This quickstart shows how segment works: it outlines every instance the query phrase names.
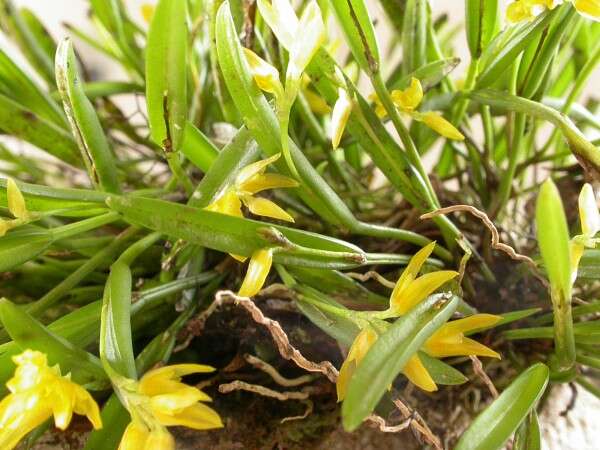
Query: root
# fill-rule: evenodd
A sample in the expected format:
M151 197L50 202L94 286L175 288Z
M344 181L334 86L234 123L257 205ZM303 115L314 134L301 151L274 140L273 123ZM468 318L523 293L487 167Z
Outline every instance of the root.
M312 386L308 386L299 391L291 391L279 392L260 385L252 384L240 380L236 380L229 383L219 385L218 392L225 394L240 390L251 392L259 395L276 399L280 401L295 400L305 400L309 398L309 396L322 390Z
M395 433L406 430L410 426L412 421L412 417L405 420L397 425L387 425L386 421L381 417L377 415L371 414L373 415L368 416L366 420L373 423L377 425L380 431L386 433Z
M395 399L394 403L404 418L410 420L409 424L411 428L416 435L421 437L424 441L434 446L438 450L443 450L440 439L433 433L425 421L416 410L412 410L399 399Z
M518 253L510 246L500 241L499 233L494 224L485 212L481 211L474 207L469 205L454 205L447 207L438 209L420 216L421 219L430 219L437 216L459 211L462 212L468 212L482 221L491 234L491 247L496 250L501 251L508 255L511 259L524 262L537 269L535 262L529 257Z
M323 374L334 384L337 380L339 372L330 361L325 361L317 363L308 360L295 348L291 344L287 335L278 322L265 316L252 300L246 297L241 297L230 291L224 290L216 293L214 302L205 310L195 318L191 320L185 330L185 341L177 347L177 350L185 348L194 337L201 334L205 326L207 320L214 311L222 305L228 303L241 306L249 312L253 320L257 323L264 326L269 331L275 343L280 354L284 359L293 361L296 365L310 372L317 372Z
M487 374L484 370L481 361L475 356L470 356L475 374L481 379L488 388L494 399L498 397L498 392L493 383Z
M291 379L283 377L274 367L259 358L248 354L243 357L249 364L266 373L278 384L285 387L293 387L308 383L314 380L314 376L310 375L305 375Z
M346 275L352 278L360 281L365 282L371 279L374 279L382 285L390 289L394 289L396 283L390 281L375 271L370 271L363 273L347 272Z

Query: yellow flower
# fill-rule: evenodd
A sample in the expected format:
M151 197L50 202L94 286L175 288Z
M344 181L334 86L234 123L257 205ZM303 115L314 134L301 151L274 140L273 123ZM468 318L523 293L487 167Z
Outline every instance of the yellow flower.
M352 111L353 103L351 97L345 89L339 88L338 91L338 98L334 106L332 117L332 148L337 150L347 122Z
M492 326L499 321L501 317L488 314L476 314L465 318L448 322L439 329L427 340L422 349L432 357L441 358L453 356L483 356L501 358L498 353L474 340L466 337L464 333L481 328ZM403 372L411 382L423 390L430 392L437 390L437 386L429 373L417 355L414 355L404 368Z
M342 401L345 397L347 390L348 384L354 372L370 348L375 342L378 336L376 332L371 327L365 328L358 334L350 348L347 357L341 366L336 386L338 401Z
M236 178L233 186L227 189L212 203L205 209L229 215L243 217L241 207L243 203L252 214L293 222L294 220L288 213L272 201L254 196L255 194L268 189L297 187L299 183L288 177L274 173L265 173L267 166L279 159L280 153L268 158L251 164L243 168Z
M495 325L502 317L489 314L475 314L465 318L448 322L436 331L425 343L423 350L431 356L441 358L455 356L484 356L496 358L501 358L498 353L472 339L465 337L465 333L470 331L488 327Z
M456 271L436 271L417 277L420 269L435 247L434 241L423 248L413 256L397 282L391 295L389 309L373 316L378 319L387 319L404 315L438 288L458 275ZM421 349L433 357L440 358L451 356L481 356L500 357L497 353L485 346L471 339L467 338L464 334L470 331L494 325L500 320L499 316L484 314L477 314L466 318L449 322L445 324L429 338ZM357 367L377 338L377 334L371 327L363 329L355 339L351 347L348 355L341 368L337 383L338 401L343 400L349 381ZM416 352L408 361L402 372L412 383L424 391L431 392L437 390L437 386Z
M446 270L430 272L419 277L417 276L422 266L433 250L435 246L435 242L431 242L416 253L411 259L396 284L390 298L390 307L388 311L388 315L397 316L404 315L411 309L444 284L457 276L459 272Z
M247 297L251 297L257 294L262 287L270 270L272 263L272 249L261 249L256 251L255 251L251 257L246 275L238 293L239 296Z
M208 366L196 364L181 364L161 367L148 372L137 382L130 380L118 387L120 396L131 416L131 420L122 437L119 450L170 450L175 448L174 439L165 427L172 426L183 426L198 430L204 430L223 427L222 421L217 412L203 403L211 401L210 397L198 389L181 382L181 377L191 374L211 372L215 369Z
M32 430L53 416L55 425L58 429L64 430L69 426L73 413L84 415L89 419L95 429L100 429L102 425L98 406L89 393L83 388L70 380L69 375L63 377L58 366L48 367L46 355L37 351L27 350L12 358L17 366L14 376L6 384L10 392L0 403L0 448L7 450L14 448L23 437Z
M420 121L438 133L447 138L454 140L464 140L464 135L449 122L439 113L432 111L421 113L416 110L421 103L423 98L423 91L422 86L419 80L413 77L409 86L403 90L393 90L390 95L395 106L403 113L410 116L415 120ZM370 97L375 101L377 115L381 118L385 117L387 113L379 98L375 94Z
M598 241L595 236L600 230L600 214L593 189L591 185L586 183L581 190L578 201L578 205L581 225L582 234L572 238L570 243L571 265L571 280L573 284L576 280L579 263L585 248L595 248Z
M516 0L507 7L507 18L512 22L518 22L526 20L531 20L547 9L553 9L559 3L554 0ZM600 21L600 0L572 0L573 5L580 14L592 20Z
M25 200L20 190L14 180L8 177L6 189L8 210L16 219L8 220L0 219L0 237L5 235L8 230L27 223L32 218L26 207Z

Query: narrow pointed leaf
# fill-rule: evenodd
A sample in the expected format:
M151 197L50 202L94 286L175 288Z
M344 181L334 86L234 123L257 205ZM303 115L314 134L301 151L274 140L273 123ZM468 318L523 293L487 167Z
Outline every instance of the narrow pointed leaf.
M539 363L530 367L522 373L504 390L500 396L477 417L461 437L454 450L494 450L502 448L508 439L536 405L547 385L549 377L548 367L543 364Z
M146 92L147 108L152 140L168 152L180 150L183 141L187 117L187 48L188 44L187 13L187 1L160 0L156 6L148 33L146 53Z
M77 64L71 42L68 38L61 42L57 51L56 64L56 71L57 83L72 130L78 144L91 181L105 191L115 193L120 192L116 164L114 158L94 107L85 95L77 71Z

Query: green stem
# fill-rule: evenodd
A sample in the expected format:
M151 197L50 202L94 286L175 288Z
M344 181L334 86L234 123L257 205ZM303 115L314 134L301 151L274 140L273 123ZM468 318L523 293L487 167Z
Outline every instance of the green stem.
M567 373L573 369L576 355L573 328L573 324L571 306L571 298L561 290L551 289L551 297L553 305L554 321L554 340L557 369L559 373Z
M117 260L129 266L130 266L138 256L146 250L161 238L162 234L158 232L152 232L128 247L128 249L124 251Z
M92 230L116 221L120 218L120 214L115 212L111 212L70 224L59 227L49 230L54 241L63 239Z
M52 306L82 281L90 274L100 267L106 265L117 253L121 248L125 242L132 238L140 229L136 227L129 227L113 240L109 245L89 259L67 277L38 300L25 306L25 310L34 317L38 316Z

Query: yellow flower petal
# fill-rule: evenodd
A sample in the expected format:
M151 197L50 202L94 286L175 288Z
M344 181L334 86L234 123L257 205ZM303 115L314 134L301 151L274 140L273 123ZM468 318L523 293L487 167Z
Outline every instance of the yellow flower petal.
M143 394L149 396L171 393L182 387L191 387L179 382L183 376L199 373L209 373L215 370L213 367L199 364L179 364L177 365L169 365L148 371L142 377L139 384L139 391ZM172 382L176 382L177 386L173 387Z
M509 21L515 23L520 22L526 20L530 20L535 17L532 10L531 6L522 1L518 0L508 6L506 14Z
M346 359L343 363L340 369L337 381L336 382L337 401L340 402L344 400L347 390L349 382L357 366L356 361Z
M424 263L431 254L435 246L435 242L431 242L416 253L410 260L407 266L401 275L397 282L391 295L391 302L397 302L398 298L407 287L415 279Z
M155 5L145 3L141 5L140 10L143 18L146 23L150 23L154 14L155 9Z
M309 105L311 110L316 114L323 115L331 113L331 108L327 103L321 96L309 89L304 89L303 93Z
M14 180L8 177L7 182L7 198L8 208L10 212L15 218L22 219L27 219L29 216L26 206L25 200L20 190Z
M260 160L246 166L242 169L240 171L236 178L236 182L235 183L238 188L248 182L252 178L257 175L264 173L268 165L272 164L280 158L281 154L282 153L278 153L266 159Z
M338 91L338 98L334 106L332 117L332 148L337 150L347 122L351 114L353 105L352 100L345 89L339 88Z
M216 200L205 208L206 210L237 217L243 217L241 206L241 201L235 191L229 189L222 195Z
M250 49L244 48L244 53L254 79L261 90L277 95L280 95L283 91L283 87L279 78L279 74L278 70L260 57Z
M136 421L131 421L125 430L120 442L118 450L138 450L146 448L146 442L149 436L150 432L144 425Z
M413 77L410 86L404 90L395 90L391 92L391 97L395 105L402 110L406 112L412 112L418 107L422 100L423 94L422 86L419 80Z
M250 260L247 272L241 287L240 288L238 295L244 297L251 297L257 294L263 286L272 264L272 249L261 249L254 252Z
M449 122L439 114L435 112L430 111L423 113L415 114L414 118L425 123L428 127L445 137L454 140L464 140L464 135Z
M17 446L19 442L25 435L43 423L51 417L51 411L49 407L39 402L39 398L33 397L28 394L11 394L0 401L0 448L4 450L10 450Z
M573 3L578 12L588 18L596 21L600 21L600 0L575 0Z
M148 434L143 450L175 450L175 441L172 435L165 429L161 427L157 427Z
M81 415L85 415L92 424L94 429L98 429L102 428L102 422L98 405L91 395L84 389L80 386L76 385L75 392L74 413Z
M280 188L289 188L298 187L299 183L295 180L289 177L275 173L265 173L263 174L259 174L252 177L247 181L243 183L238 187L240 191L251 194L255 194L264 190Z
M402 315L406 313L445 283L457 276L459 272L453 271L437 271L425 274L415 280L406 287L399 296L391 298L391 305L398 314Z
M348 384L356 368L360 363L378 337L377 333L372 328L368 327L361 330L354 340L350 348L347 356L340 369L340 371L336 385L336 389L338 398L338 402L344 400Z
M409 360L401 372L415 385L421 389L428 392L438 391L438 387L427 370L422 363L419 357L415 353Z
M160 423L165 426L183 426L198 430L204 430L224 427L219 414L208 406L202 403L198 403L184 409L176 414L172 415L168 415L163 413L157 413L156 416Z
M496 358L500 359L500 355L496 352L484 345L470 338L463 337L461 343L453 343L442 341L436 341L431 338L427 341L423 348L430 356L441 358L445 357L460 356L483 356Z
M294 222L293 217L275 203L269 200L264 198L247 195L248 196L241 197L251 213L260 216L268 217L290 222Z
M501 320L501 316L489 314L475 314L464 318L451 321L444 324L434 335L441 337L453 334L463 334L475 330L489 327L494 325Z
M578 203L582 233L585 237L590 238L597 234L600 229L600 216L593 188L590 184L586 183L581 190L578 201Z
M570 250L571 272L571 283L574 283L576 280L578 272L578 268L580 261L585 249L585 247L576 237L571 240L569 244Z

